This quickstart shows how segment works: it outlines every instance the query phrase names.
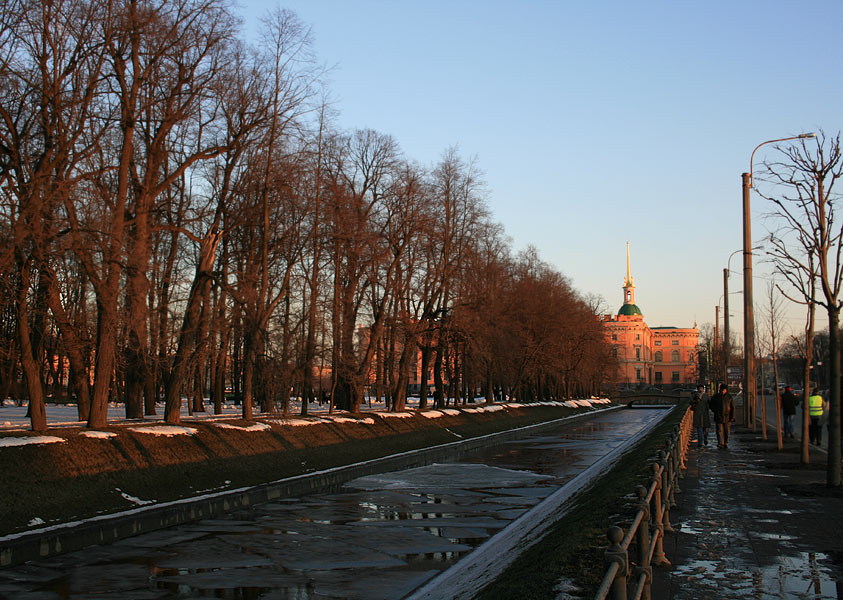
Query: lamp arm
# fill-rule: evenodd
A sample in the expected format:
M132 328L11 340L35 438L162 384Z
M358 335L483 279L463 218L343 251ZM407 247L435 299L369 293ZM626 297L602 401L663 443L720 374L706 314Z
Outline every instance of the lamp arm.
M802 134L795 136L765 141L756 146L751 155L750 161L749 180L749 187L753 188L753 163L754 155L758 149L764 145L772 143L787 141L798 139L814 138L817 134L811 133L807 134Z

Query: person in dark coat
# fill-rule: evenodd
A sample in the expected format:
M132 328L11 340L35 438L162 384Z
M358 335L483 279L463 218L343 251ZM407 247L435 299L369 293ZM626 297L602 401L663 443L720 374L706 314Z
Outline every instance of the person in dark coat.
M786 386L784 392L781 397L781 405L784 423L784 436L793 439L794 435L793 424L797 406L800 402L800 398L793 393L791 386Z
M734 404L732 396L729 394L727 385L721 382L718 392L711 398L710 407L714 417L718 442L718 448L727 448L728 446L731 423L734 422Z
M710 399L703 384L699 384L696 389L692 394L690 407L693 412L693 425L697 432L697 437L698 447L708 446L708 431L710 427L709 406Z

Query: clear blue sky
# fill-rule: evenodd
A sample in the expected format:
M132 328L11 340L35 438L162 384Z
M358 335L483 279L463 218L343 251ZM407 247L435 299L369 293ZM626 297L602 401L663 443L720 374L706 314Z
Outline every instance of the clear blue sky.
M840 0L692 2L438 1L289 0L278 5L293 11L312 29L315 51L322 62L334 66L329 76L340 128L371 128L394 136L407 157L430 166L448 146L457 145L463 157L475 157L486 178L489 206L519 249L531 243L583 293L601 294L614 314L621 304L626 242L630 241L637 302L651 326L713 323L728 256L742 245L740 173L748 170L751 151L761 141L822 129L831 134L843 128L843 55L840 44L843 4ZM247 29L255 28L258 18L272 3L240 0ZM764 238L763 202L753 195L753 238ZM741 255L733 257L730 291L742 290ZM763 296L767 266L756 264L755 300ZM733 330L741 330L740 294L732 296ZM795 328L801 327L801 310L791 311ZM755 156L757 166L769 155L762 150Z

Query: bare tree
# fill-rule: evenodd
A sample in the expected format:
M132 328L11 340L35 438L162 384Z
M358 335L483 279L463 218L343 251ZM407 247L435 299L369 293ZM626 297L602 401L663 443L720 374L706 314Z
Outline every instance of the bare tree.
M772 359L774 378L773 392L775 401L777 444L779 449L783 448L781 401L779 390L780 379L779 375L778 356L782 338L782 330L783 302L774 283L770 282L767 287L767 304L765 308L766 328L767 337L765 341L768 345L769 354ZM766 401L762 405L762 424L764 437L766 440Z
M771 236L774 246L773 256L780 264L779 272L791 267L811 281L802 281L802 297L812 306L821 305L828 314L830 343L830 407L827 485L841 486L840 359L839 318L841 306L841 287L843 283L843 220L835 222L835 209L841 198L834 188L837 181L843 174L843 157L840 145L840 134L829 136L822 132L814 143L803 138L799 143L779 148L783 156L781 160L766 165L767 179L774 185L773 190L763 195L772 202L781 227ZM814 287L814 279L822 293L821 298L803 294ZM805 390L807 406L808 385Z
M40 341L45 332L48 298L58 316L58 325L65 332L67 347L75 351L69 356L77 373L84 371L82 350L60 304L54 273L54 259L63 251L56 249L66 229L59 209L87 176L84 165L87 158L97 147L104 130L91 124L91 116L99 112L103 68L105 60L103 33L109 31L111 17L109 4L74 0L52 3L7 0L1 6L0 35L4 48L0 63L0 166L0 183L8 183L6 199L12 201L7 214L12 242L7 248L13 258L19 355L28 390L32 428L38 430L46 428L41 375L42 366ZM79 388L81 413L87 410L86 389Z

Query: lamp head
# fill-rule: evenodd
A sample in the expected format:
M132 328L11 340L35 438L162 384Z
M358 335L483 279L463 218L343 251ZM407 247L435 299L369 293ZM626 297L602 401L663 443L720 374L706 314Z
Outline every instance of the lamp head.
M816 133L810 132L812 133L807 133L796 136L800 139L815 138L817 137Z

